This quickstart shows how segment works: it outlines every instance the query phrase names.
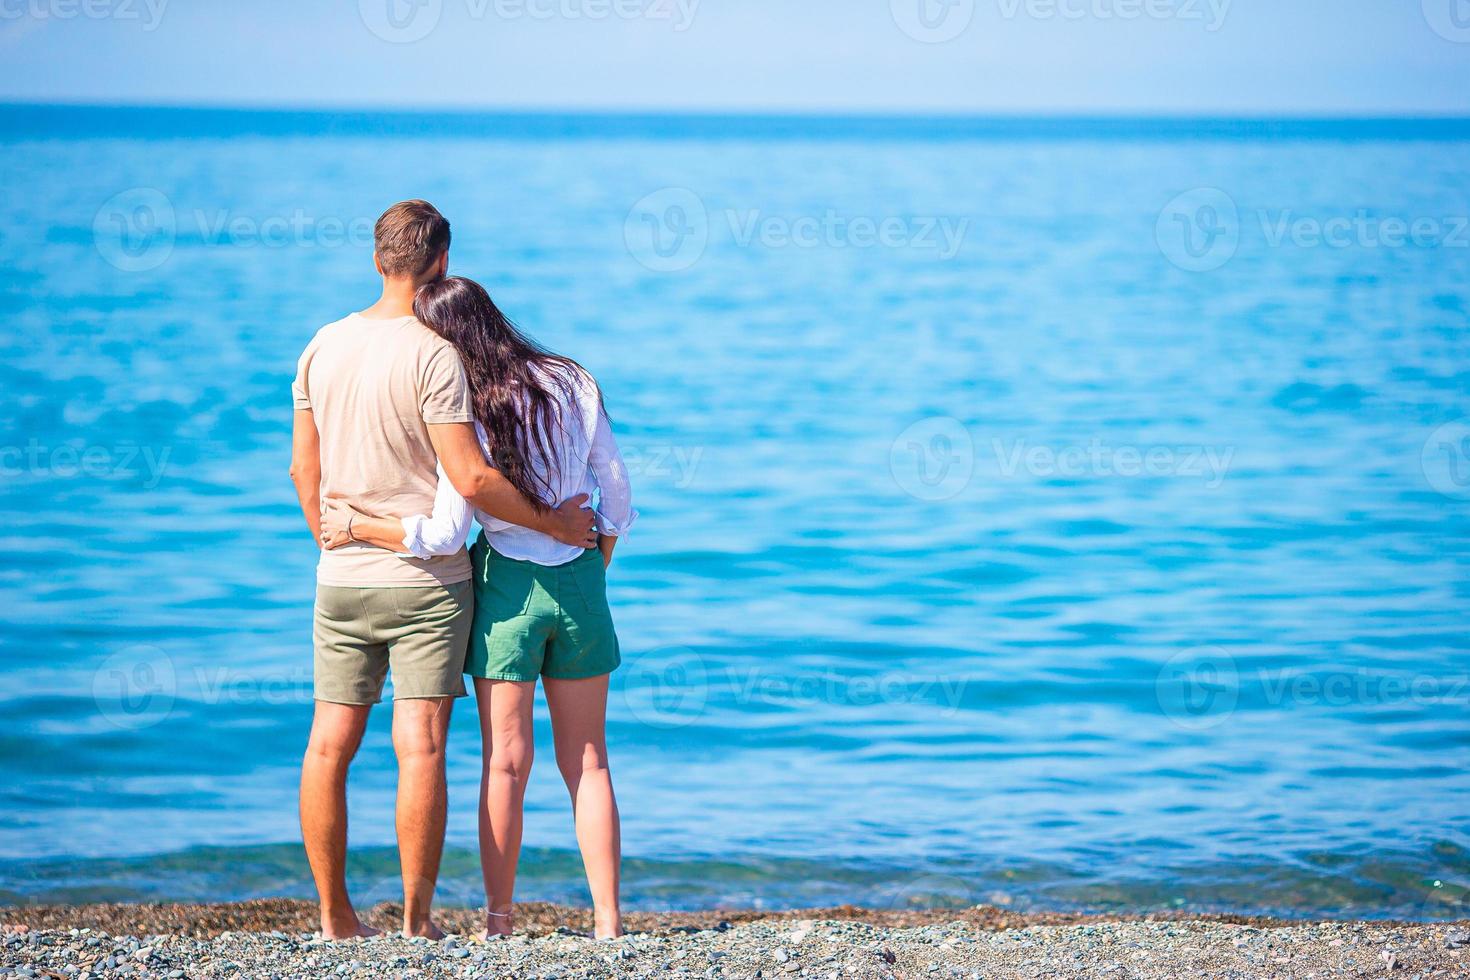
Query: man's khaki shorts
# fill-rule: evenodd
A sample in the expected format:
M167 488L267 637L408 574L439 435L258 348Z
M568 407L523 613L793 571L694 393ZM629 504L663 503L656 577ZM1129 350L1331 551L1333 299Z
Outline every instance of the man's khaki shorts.
M467 581L450 585L394 588L353 588L318 585L314 625L314 699L355 706L380 702L386 674L391 667L394 700L466 696L462 675L473 618L473 584Z

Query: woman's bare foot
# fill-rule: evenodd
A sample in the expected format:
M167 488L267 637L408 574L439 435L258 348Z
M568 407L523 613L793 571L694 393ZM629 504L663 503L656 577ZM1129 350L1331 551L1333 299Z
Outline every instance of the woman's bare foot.
M407 938L421 937L436 941L442 940L446 934L432 919L426 919L422 922L412 925L405 923L401 933Z
M599 910L594 910L594 937L599 940L619 938L624 934L619 910L615 909L606 912Z
M380 931L362 923L354 914L350 919L341 919L334 922L323 918L321 932L323 939L334 941L355 938L366 938L380 935Z
M501 912L486 912L486 927L484 938L488 940L492 939L508 937L514 934L514 928L513 913L509 910Z

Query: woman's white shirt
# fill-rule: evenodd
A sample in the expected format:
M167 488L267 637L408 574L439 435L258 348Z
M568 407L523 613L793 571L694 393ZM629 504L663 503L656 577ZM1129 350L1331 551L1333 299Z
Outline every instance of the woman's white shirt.
M627 470L606 416L595 381L586 372L578 370L567 390L541 373L554 400L553 425L548 435L557 456L550 461L534 448L529 461L534 483L551 489L543 492L543 500L552 506L582 493L591 497L599 534L614 536L624 535L636 520ZM475 510L454 488L440 466L433 514L404 517L404 549L419 559L454 553L465 546L473 521L478 520L490 545L505 557L551 566L564 564L584 554L581 547L565 544L543 533L509 523ZM486 430L476 421L476 431L487 459L492 459Z

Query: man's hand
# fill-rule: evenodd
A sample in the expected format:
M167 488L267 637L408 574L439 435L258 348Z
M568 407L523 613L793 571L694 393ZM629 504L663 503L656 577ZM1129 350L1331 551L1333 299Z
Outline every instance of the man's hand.
M597 547L598 539L593 511L584 507L589 499L588 494L580 494L565 501L548 515L543 530L562 543L589 549Z

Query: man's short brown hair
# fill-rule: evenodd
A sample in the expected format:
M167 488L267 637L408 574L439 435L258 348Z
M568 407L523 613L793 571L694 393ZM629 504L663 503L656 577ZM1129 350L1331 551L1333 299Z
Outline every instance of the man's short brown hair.
M374 246L383 274L390 277L421 279L435 262L450 246L451 235L449 223L434 206L423 200L409 200L395 204L382 214L375 225Z

